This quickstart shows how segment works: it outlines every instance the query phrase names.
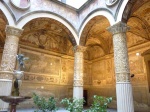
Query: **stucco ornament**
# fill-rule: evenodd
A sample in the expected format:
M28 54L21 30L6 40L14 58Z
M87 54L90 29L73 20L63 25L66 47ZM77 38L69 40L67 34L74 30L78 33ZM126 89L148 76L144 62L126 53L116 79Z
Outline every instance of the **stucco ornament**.
M30 6L30 0L10 0L11 4L15 7L19 9L24 10L28 9Z
M112 6L116 4L119 0L105 0L106 5L108 6Z

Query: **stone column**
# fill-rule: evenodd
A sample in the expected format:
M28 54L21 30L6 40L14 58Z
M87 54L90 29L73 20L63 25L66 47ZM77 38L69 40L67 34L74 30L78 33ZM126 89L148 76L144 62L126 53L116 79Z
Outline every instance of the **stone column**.
M19 38L21 35L23 31L24 30L20 29L10 26L6 26L6 31L5 29L6 34L6 38L4 48L1 62L0 71L0 96L7 96L11 95L11 91L12 85L13 74L12 74L15 67L16 57L18 49L18 46ZM8 109L8 105L9 107L8 103L4 103L1 99L0 102L0 111L7 111Z
M108 28L108 32L109 30L113 35L114 54L115 71L116 75L116 85L117 103L117 111L120 112L134 112L133 95L132 90L132 86L130 80L130 74L128 58L128 52L126 38L126 31L130 29L129 28L125 23L120 22Z
M86 48L82 46L75 46L74 49L75 54L74 67L74 80L73 87L74 85L73 92L73 98L82 99L83 99L83 66L84 62L83 57L83 52L84 52Z

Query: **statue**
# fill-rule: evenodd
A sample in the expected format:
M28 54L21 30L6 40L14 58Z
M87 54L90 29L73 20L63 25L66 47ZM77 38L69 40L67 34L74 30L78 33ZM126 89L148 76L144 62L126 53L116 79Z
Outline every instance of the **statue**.
M24 65L24 61L28 59L30 59L26 57L25 58L23 54L18 54L17 57L16 56L19 65L18 68L18 70L14 70L13 73L13 74L15 77L15 79L13 83L13 88L12 95L10 96L0 96L0 99L4 101L5 102L9 103L11 107L10 110L10 112L16 112L16 106L20 103L26 100L32 98L29 96L19 96L19 89L21 82L21 77L23 76L23 72L22 70L21 72L22 68L26 67Z
M24 68L25 68L24 63L24 61L30 59L28 57L24 57L24 55L22 54L18 54L17 57L18 63L19 65L18 70L21 71L23 67Z
M19 96L19 86L21 82L21 80L20 80L23 75L23 71L21 71L24 67L25 69L24 62L24 61L30 59L28 57L24 57L24 55L23 54L19 54L16 56L18 63L18 70L14 70L14 72L15 80L13 84L14 88L12 92L12 95L15 96Z

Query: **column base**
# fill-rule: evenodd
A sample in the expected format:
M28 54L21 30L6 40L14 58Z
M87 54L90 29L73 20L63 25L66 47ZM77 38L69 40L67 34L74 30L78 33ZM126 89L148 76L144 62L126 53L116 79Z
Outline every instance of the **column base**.
M117 99L117 111L120 112L134 112L133 96L132 91L132 86L130 82L117 82L116 85Z
M12 81L7 79L0 79L0 96L10 96L11 95ZM9 104L4 102L1 100L0 101L0 112L5 112L6 111L7 112L9 108Z
M82 99L83 99L83 87L82 86L80 87L74 87L73 90L73 98Z

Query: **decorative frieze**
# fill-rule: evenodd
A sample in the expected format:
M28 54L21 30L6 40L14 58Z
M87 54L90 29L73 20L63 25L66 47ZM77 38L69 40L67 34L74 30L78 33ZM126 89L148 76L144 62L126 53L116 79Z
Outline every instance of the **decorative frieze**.
M9 80L13 79L13 72L7 71L0 71L0 79L9 79Z
M45 83L58 84L59 82L59 77L55 76L44 75L40 75L36 74L25 73L24 78L25 81L31 81L36 82Z

